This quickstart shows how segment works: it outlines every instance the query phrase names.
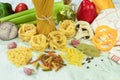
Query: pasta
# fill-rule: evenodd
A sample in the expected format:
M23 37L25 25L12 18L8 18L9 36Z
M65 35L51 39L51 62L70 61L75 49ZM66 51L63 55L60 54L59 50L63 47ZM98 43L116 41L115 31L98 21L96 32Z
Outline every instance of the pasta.
M84 58L84 54L76 49L77 48L65 48L61 50L64 52L65 52L65 54L61 54L61 56L67 60L69 64L71 64L77 66L82 66L82 62Z
M32 0L33 3L35 7L37 20L37 31L40 35L41 33L47 36L50 32L55 30L55 25L53 20L52 13L53 8L54 0Z
M42 34L38 34L40 35L36 35L32 37L29 43L30 44L32 49L35 50L39 51L43 51L47 46L48 45L46 36Z
M19 36L22 41L29 41L33 35L34 36L36 33L36 26L35 28L34 24L22 24L18 32Z
M7 53L8 59L14 64L19 67L19 66L23 66L27 64L32 57L32 50L26 47L19 46L19 47L12 49L8 50Z
M50 43L48 43L50 47L50 49L54 49L52 50L57 49L61 49L65 47L66 45L66 38L64 34L62 32L58 31L54 31L50 33L49 32L48 38L48 42Z
M70 38L74 36L75 32L75 22L71 20L64 20L63 22L59 23L59 27L58 30L62 32L67 38Z

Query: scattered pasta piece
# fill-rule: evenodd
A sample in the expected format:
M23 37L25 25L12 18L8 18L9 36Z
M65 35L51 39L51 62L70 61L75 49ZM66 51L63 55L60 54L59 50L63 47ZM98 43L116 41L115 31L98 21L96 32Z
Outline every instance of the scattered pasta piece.
M66 38L64 34L62 32L58 31L54 31L50 33L49 32L48 38L50 49L54 50L55 49L61 49L65 47L66 45Z
M36 33L36 26L35 28L34 24L22 24L18 32L19 36L22 41L29 41L33 35L34 36Z
M46 36L42 34L37 35L33 36L32 35L30 42L29 42L31 46L32 49L38 51L44 51L42 50L46 49L47 45L48 45Z
M57 71L63 67L66 66L66 65L63 60L61 56L56 54L57 53L48 52L48 53L40 55L38 58L30 63L31 64L41 63L42 64L37 65L39 64L37 64L36 68L37 68L41 67L43 71L52 71L54 68L56 72Z
M75 27L75 22L71 20L65 20L59 24L59 26L58 30L62 32L67 38L70 38L74 36L75 34L75 30L76 32Z
M61 54L61 56L67 60L69 64L71 64L77 66L82 66L82 62L84 58L84 54L76 49L74 48L65 48L61 51L65 52L65 54Z
M19 67L19 66L23 66L27 64L30 60L32 57L32 50L26 47L19 46L19 47L12 49L8 50L7 53L8 59L14 64Z

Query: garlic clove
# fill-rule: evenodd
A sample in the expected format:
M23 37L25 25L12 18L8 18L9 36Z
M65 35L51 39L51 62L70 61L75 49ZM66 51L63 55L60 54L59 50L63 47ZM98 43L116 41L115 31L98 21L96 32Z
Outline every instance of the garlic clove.
M17 47L17 46L16 42L12 42L8 44L8 49L12 49Z
M23 69L25 74L28 75L32 75L34 73L34 69L24 67L24 69Z
M80 41L75 39L71 41L71 45L75 46L74 47L78 45L79 43L80 45Z

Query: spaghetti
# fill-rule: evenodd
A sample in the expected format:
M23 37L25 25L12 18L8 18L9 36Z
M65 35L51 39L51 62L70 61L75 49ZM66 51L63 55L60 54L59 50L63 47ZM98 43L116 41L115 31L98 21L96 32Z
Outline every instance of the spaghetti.
M32 0L33 3L36 10L36 12L37 16L36 14L37 20L37 31L39 34L43 33L41 34L47 35L52 31L56 30L55 29L55 25L52 17L52 12L53 8L54 0Z

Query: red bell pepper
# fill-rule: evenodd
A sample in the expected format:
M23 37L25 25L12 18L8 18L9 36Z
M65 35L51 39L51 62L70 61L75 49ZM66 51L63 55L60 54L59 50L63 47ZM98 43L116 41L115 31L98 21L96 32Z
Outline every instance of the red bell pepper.
M96 8L94 4L94 3L89 0L83 0L80 5L77 11L77 19L80 20L87 21L88 23L92 23L94 19L95 19L97 15Z

